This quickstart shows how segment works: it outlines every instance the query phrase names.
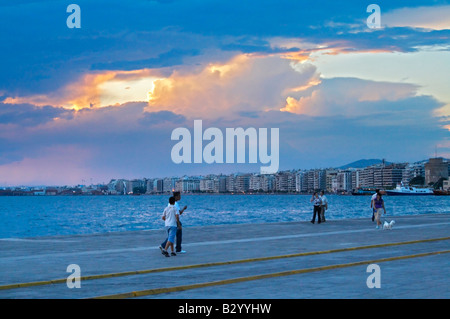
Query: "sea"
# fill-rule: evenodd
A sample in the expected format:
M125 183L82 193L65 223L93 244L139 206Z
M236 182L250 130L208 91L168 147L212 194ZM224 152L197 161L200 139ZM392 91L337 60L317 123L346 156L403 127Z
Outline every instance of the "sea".
M163 229L165 224L161 219L162 213L168 202L169 195L143 195L139 196L0 196L0 238L20 238L84 234ZM270 194L258 195L204 194L188 195L183 194L179 203L181 207L188 206L181 218L184 228L188 227L227 224L246 224L303 221L311 221L313 210L309 195L274 195ZM396 216L450 213L450 196L433 196L384 196L388 219ZM352 218L369 218L373 215L370 206L370 196L328 195L329 208L326 213L327 221Z

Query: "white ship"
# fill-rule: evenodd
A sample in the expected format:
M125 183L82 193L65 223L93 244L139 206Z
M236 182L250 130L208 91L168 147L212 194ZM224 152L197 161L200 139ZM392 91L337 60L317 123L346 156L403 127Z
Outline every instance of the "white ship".
M398 184L396 188L392 190L386 190L386 194L389 195L434 195L434 193L432 189L424 188L417 188L409 186L404 186L403 183L399 184Z

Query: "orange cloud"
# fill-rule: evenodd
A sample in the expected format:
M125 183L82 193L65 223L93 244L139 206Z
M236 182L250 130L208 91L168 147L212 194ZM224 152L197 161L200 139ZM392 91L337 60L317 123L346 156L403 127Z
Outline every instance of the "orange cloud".
M315 67L310 64L304 64L300 67L295 67L294 62L277 55L257 55L239 54L225 64L210 64L204 67L200 71L184 74L177 72L166 78L154 81L154 88L149 94L148 112L166 110L189 117L214 118L241 112L253 112L275 110L286 99L286 92L307 85L312 78L318 79Z
M317 86L311 93L299 91L296 91L303 95L297 98L290 96L286 98L284 106L280 111L316 116L329 115L347 115L349 116L360 115L373 112L366 109L358 107L359 103L364 102L371 102L384 100L389 101L395 101L404 99L415 96L417 87L410 84L369 81L352 78L338 78L336 79L322 79L322 82L317 82L313 79L304 87L307 88Z
M306 51L299 51L297 52L291 52L282 54L282 56L283 58L299 62L305 62L309 60L310 58L310 52Z
M39 106L52 105L77 110L85 108L100 107L124 103L131 101L146 101L147 96L142 94L134 98L125 89L133 87L129 83L146 77L150 78L154 76L151 70L147 69L126 71L106 71L86 74L76 81L69 84L53 93L9 98L4 100L4 103L14 104L27 103ZM116 83L120 82L124 88L123 95L127 93L125 98L122 97L120 92L116 91L112 99L108 98L107 94L111 95L112 90L107 90L110 83ZM153 86L150 80L145 92Z
M191 113L206 114L213 110L229 109L230 105L238 102L235 96L226 94L226 87L233 86L233 82L249 67L250 57L244 55L240 55L225 64L210 64L204 68L201 72L190 74L183 74L176 71L168 78L160 79L154 81L154 89L149 94L149 107L146 109L150 112L164 110L168 110L180 114L186 113L187 108Z
M313 79L307 83L307 84L296 87L293 88L288 91L292 92L297 92L304 91L310 88L318 85L321 84L321 81L319 77L318 77L314 79Z
M320 107L322 99L321 95L320 95L318 90L314 90L309 97L300 97L298 100L290 96L286 97L286 103L284 107L280 109L280 111L293 113L300 114L306 114L315 116L320 115L325 111Z

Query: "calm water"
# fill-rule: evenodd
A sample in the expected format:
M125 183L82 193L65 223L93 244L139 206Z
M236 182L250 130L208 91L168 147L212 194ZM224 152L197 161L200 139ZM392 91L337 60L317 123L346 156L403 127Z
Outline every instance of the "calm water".
M0 197L0 238L25 237L96 233L163 228L164 223L161 219L161 214L168 201L168 195L160 196L90 196ZM187 204L188 208L182 217L183 227L217 224L280 222L310 220L312 216L312 208L309 195L183 195L180 204L180 208ZM422 197L406 196L384 196L388 216L446 213L450 213L450 196L426 196ZM326 214L327 220L350 218L364 218L371 217L370 196L349 196L327 195L329 202L329 209Z

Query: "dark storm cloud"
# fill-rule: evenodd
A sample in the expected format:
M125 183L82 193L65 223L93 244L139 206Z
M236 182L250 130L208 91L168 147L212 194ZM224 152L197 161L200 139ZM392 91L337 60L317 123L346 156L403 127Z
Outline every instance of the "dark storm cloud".
M15 124L21 126L35 126L46 123L51 121L55 118L61 118L70 119L73 115L73 111L51 106L46 106L40 107L29 104L10 104L0 103L0 124Z

